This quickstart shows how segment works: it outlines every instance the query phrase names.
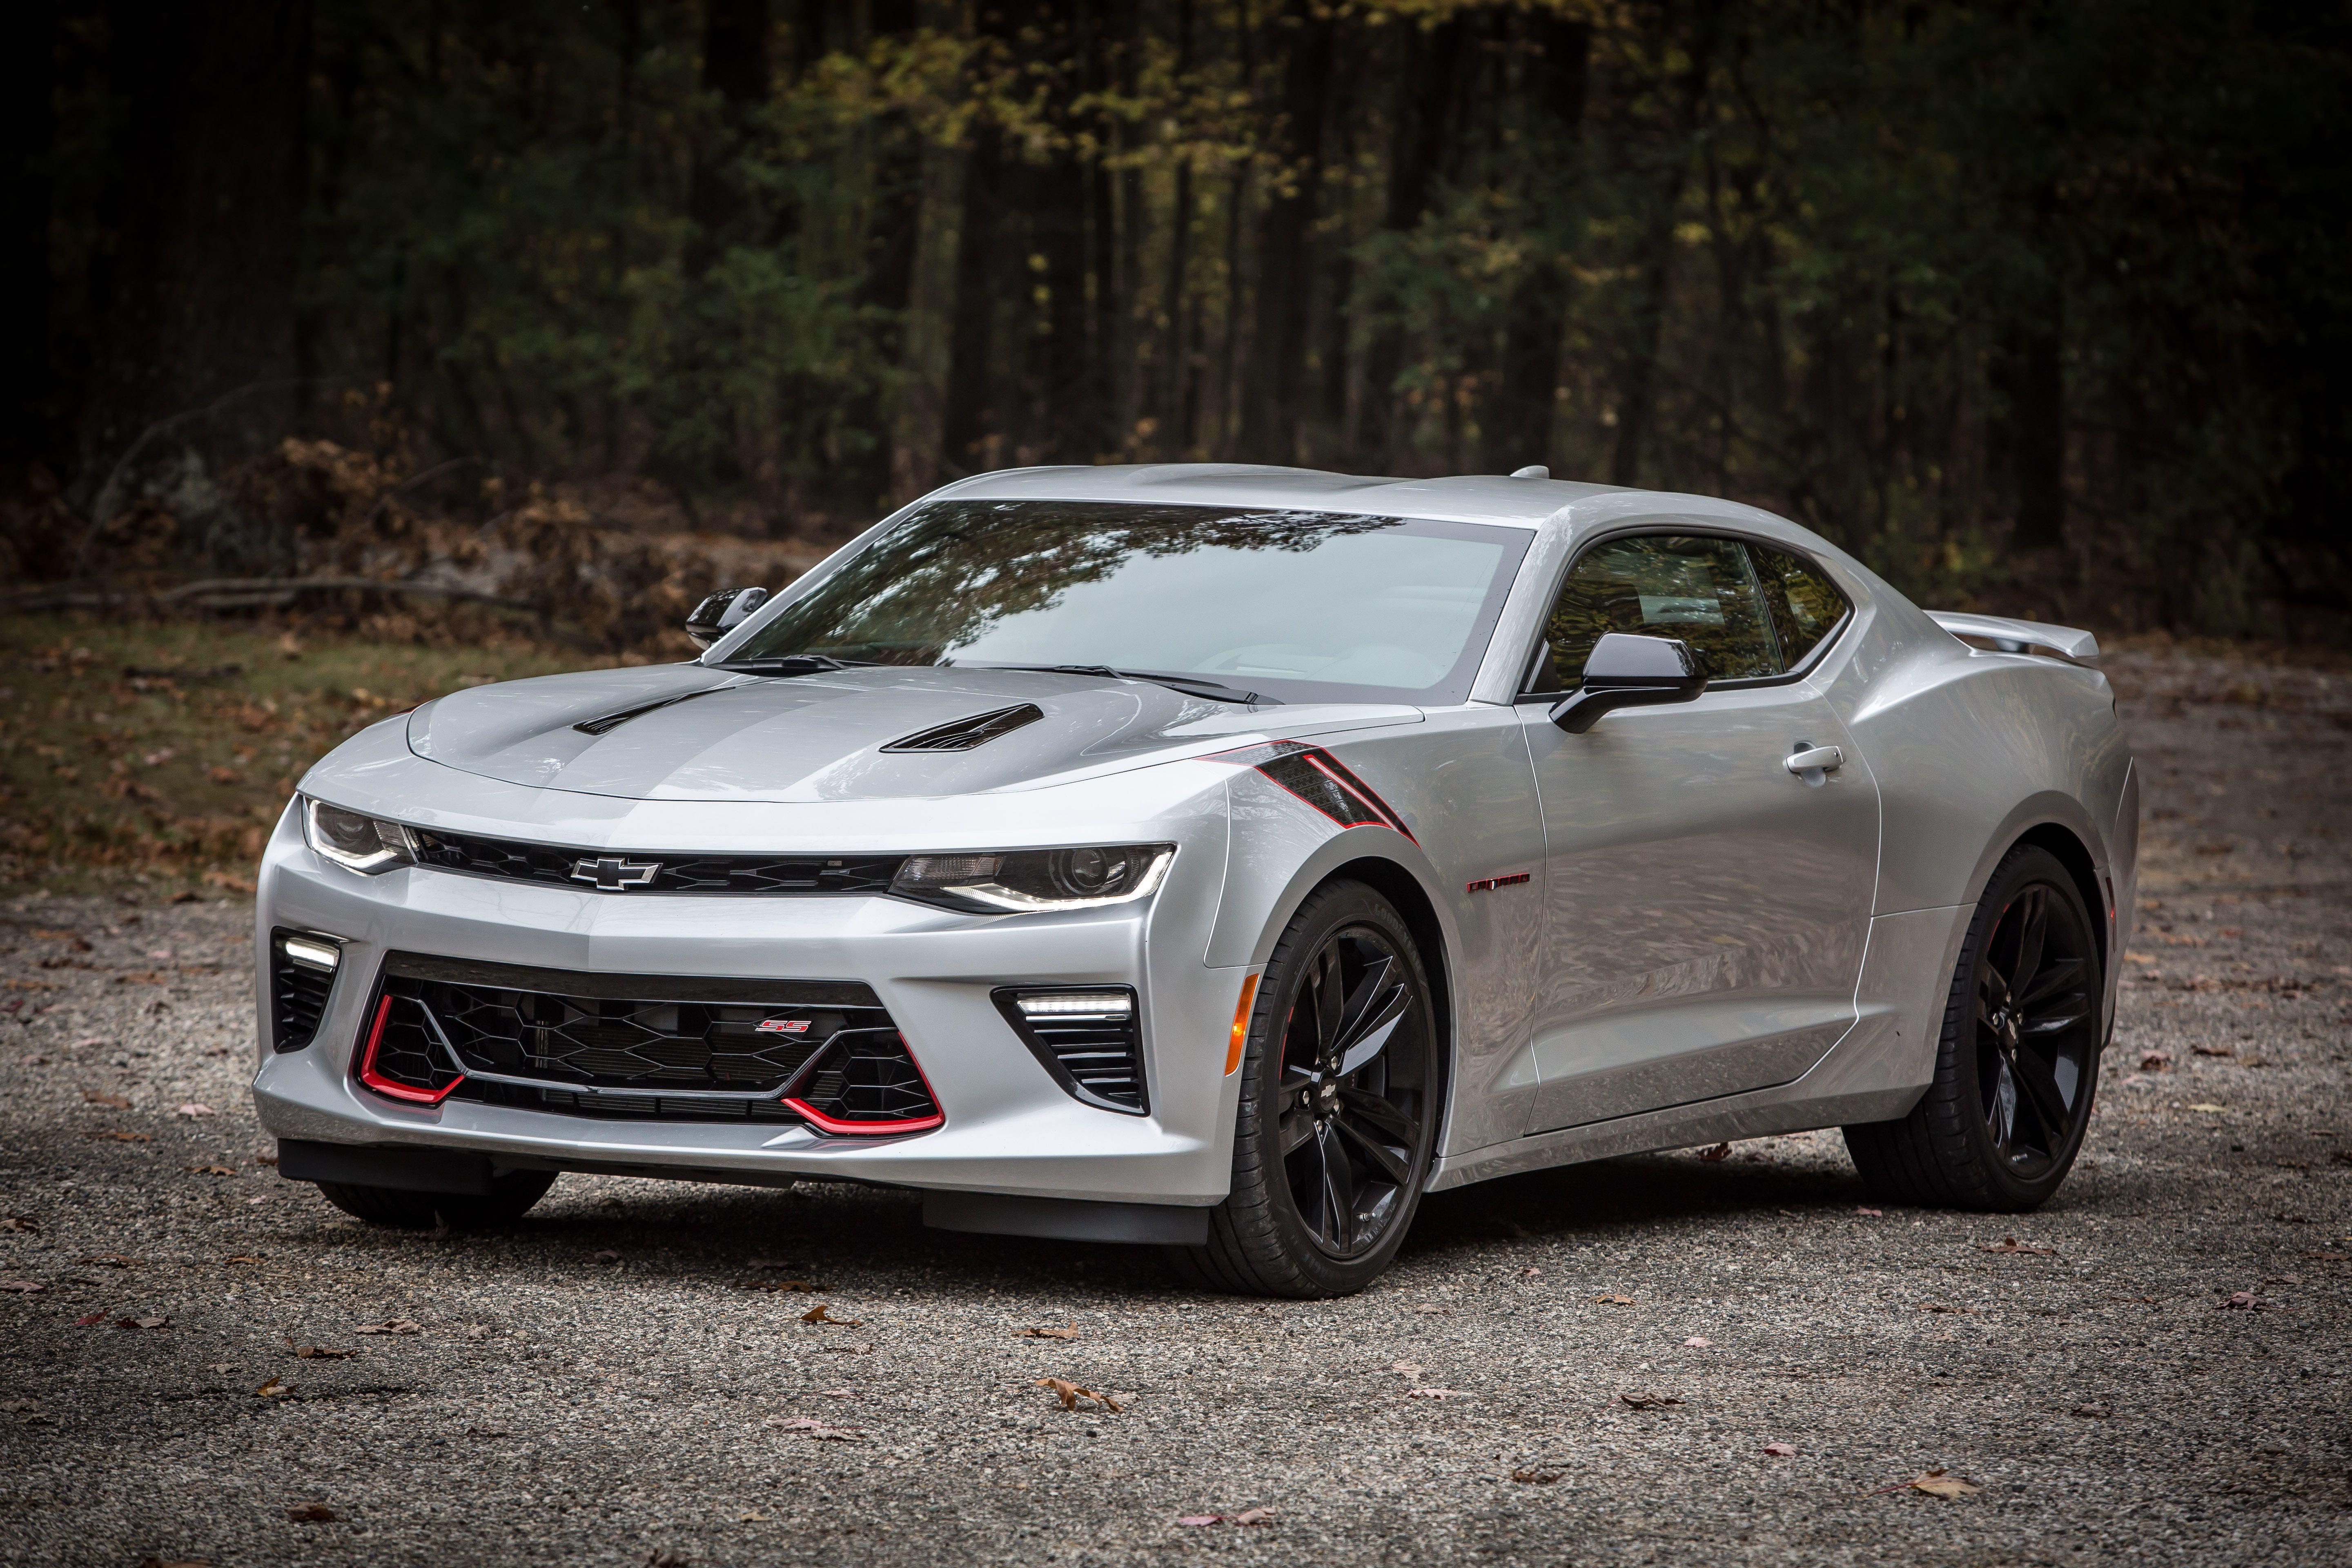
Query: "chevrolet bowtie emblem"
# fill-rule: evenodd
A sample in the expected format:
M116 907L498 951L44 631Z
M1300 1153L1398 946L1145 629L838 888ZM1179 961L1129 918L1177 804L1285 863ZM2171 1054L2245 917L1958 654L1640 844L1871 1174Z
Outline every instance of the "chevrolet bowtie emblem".
M661 868L658 862L633 862L618 857L577 860L570 878L574 881L592 884L600 889L614 890L651 886Z

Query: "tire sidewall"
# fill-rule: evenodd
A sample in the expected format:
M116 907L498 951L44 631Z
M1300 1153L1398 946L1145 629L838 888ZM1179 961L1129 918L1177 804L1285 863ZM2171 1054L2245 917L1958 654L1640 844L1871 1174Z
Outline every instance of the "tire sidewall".
M2045 850L2030 847L2012 852L1997 869L1977 907L1956 976L1943 1046L1955 1075L1960 1118L1969 1146L1996 1208L2023 1210L2044 1204L2063 1183L2086 1138L2103 1052L2098 1045L2085 1053L2081 1094L2084 1111L2046 1172L2031 1179L2019 1177L1995 1152L1987 1123L1975 1020L1976 988L1991 935L2006 908L2029 886L2044 885L2068 904L2089 935L2094 972L2085 986L2095 1010L2104 1006L2105 969L2099 935L2086 901L2062 863Z
M1433 1158L1446 1094L1446 1065L1427 973L1412 936L1388 900L1363 883L1339 883L1310 900L1286 930L1258 988L1242 1072L1242 1114L1258 1125L1256 1183L1265 1194L1265 1209L1286 1260L1311 1283L1317 1294L1339 1295L1360 1289L1390 1266L1413 1222ZM1313 959L1332 934L1353 925L1378 931L1409 968L1423 1033L1431 1051L1421 1148L1414 1152L1412 1185L1402 1195L1398 1214L1379 1245L1355 1258L1335 1258L1322 1249L1297 1210L1279 1149L1280 1080L1284 1028Z

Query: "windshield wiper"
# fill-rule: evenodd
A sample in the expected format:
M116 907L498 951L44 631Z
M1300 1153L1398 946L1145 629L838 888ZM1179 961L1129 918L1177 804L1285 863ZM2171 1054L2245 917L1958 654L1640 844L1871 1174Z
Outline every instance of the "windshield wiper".
M1216 700L1249 704L1280 705L1280 700L1252 691L1244 691L1203 679L1182 675L1116 668L1103 665L1063 664L1055 665L973 665L961 668L1011 669L1051 673L1087 675L1158 683L1188 695L1199 695Z
M869 661L844 660L822 654L802 653L787 655L749 658L719 662L706 667L754 675L787 677L845 669Z

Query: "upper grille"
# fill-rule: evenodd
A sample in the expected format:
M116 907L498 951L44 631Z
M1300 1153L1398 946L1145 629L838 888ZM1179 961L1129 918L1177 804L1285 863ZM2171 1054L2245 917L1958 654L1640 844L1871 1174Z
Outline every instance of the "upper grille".
M273 1048L279 1052L294 1052L310 1045L320 1024L335 978L333 971L324 971L293 961L286 952L285 938L303 934L286 928L276 928L271 932L269 981Z
M664 1120L807 1121L881 1131L904 1122L935 1126L940 1111L891 1019L869 987L856 983L601 974L393 952L385 957L380 983L384 1027L367 1068L399 1086L469 1100L580 1114Z
M887 889L905 857L856 856L710 855L698 852L627 851L625 858L634 864L655 863L658 868L649 883L629 889L639 893L776 894L879 893ZM572 848L410 827L418 863L461 873L575 887L594 887L594 875L576 876L582 866L615 854L613 850Z

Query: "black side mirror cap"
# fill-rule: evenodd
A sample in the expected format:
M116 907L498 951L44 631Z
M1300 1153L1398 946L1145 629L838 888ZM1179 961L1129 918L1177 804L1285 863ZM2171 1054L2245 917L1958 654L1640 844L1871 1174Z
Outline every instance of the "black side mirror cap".
M1617 708L1679 703L1696 700L1708 682L1695 651L1683 640L1611 632L1601 637L1586 661L1580 688L1549 710L1549 720L1568 733L1583 734L1607 712Z
M701 647L707 648L743 622L769 598L769 592L763 586L728 588L706 596L689 615L685 625L686 633Z

